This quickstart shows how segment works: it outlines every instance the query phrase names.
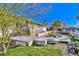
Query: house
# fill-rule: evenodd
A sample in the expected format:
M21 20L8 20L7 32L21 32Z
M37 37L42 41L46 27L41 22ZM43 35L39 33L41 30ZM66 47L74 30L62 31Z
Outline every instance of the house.
M47 31L47 27L42 24L40 24L35 21L31 20L31 22L29 23L32 23L28 25L31 25L32 29L31 27L31 33L36 36L38 36L39 33L42 33Z
M48 32L49 30L50 32L50 28L53 26L51 25L40 24L33 20L31 20L29 24L30 27L31 25L30 30L31 32L30 33L34 36L39 36L39 34ZM32 27L32 28L31 29L31 27Z

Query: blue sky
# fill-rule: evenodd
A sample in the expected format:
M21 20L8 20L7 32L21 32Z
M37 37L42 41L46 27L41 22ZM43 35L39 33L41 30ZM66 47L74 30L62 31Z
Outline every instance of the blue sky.
M45 21L45 19L48 19L48 24L52 24L55 20L59 20L63 22L64 23L68 24L70 26L78 26L78 22L76 18L78 15L78 4L76 3L50 3L52 4L48 3L39 4L42 6L39 8L43 8L48 6L49 5L53 6L52 7L52 8L48 13L43 16L44 17L38 18L32 17L33 20L39 23L41 23ZM21 11L23 12L18 13L20 12L16 12L19 14L23 15L24 14L25 16L25 11Z

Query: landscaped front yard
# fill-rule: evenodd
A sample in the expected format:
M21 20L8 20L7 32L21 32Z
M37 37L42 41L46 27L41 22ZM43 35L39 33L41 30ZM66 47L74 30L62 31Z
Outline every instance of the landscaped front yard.
M62 55L61 50L53 48L40 48L28 47L18 47L16 48L8 49L7 54L5 55L12 56L61 56Z

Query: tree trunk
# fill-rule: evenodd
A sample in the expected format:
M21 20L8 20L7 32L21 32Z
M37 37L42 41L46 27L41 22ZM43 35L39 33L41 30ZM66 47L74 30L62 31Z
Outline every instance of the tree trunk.
M8 49L11 42L11 37L9 33L9 31L7 31L7 36L6 36L8 41L7 44L6 49Z
M4 48L3 52L5 55L7 50L6 45L6 40L7 42L6 37L6 33L5 28L2 28L2 32L3 40L3 50Z
M4 51L3 49L4 54L6 54L6 45L5 36L3 32L3 47Z
M3 46L4 50L3 53L6 54L6 50L7 52L5 44L3 42Z

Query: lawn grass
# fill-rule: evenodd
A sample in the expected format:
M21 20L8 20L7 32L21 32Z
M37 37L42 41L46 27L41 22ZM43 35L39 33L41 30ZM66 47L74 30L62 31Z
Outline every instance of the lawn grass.
M15 48L9 49L8 50L6 54L6 56L62 56L61 50L53 48L40 48L28 47L19 47Z

